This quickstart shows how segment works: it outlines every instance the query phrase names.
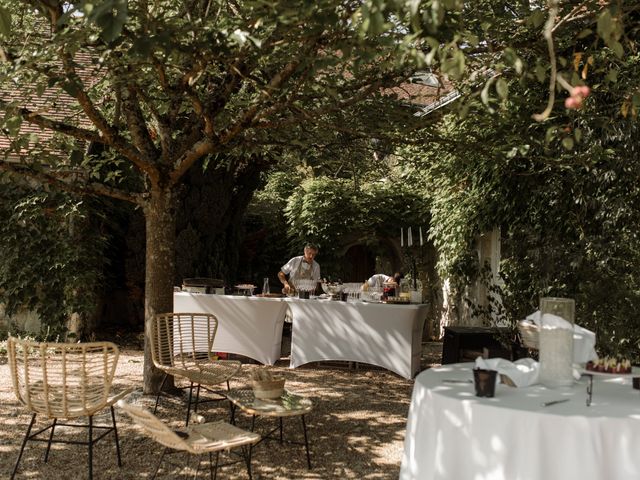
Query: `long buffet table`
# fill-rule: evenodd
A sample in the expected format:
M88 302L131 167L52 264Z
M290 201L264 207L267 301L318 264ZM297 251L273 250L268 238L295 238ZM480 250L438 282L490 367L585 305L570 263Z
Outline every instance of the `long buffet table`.
M631 378L606 374L594 376L592 405L587 407L587 380L584 376L571 387L551 389L539 385L517 388L499 384L493 398L475 397L471 363L457 363L427 370L416 376L407 424L400 480L463 480L470 479L517 480L577 479L582 480L636 480L640 478L640 393L631 387ZM563 401L545 406L546 402L552 402Z
M294 298L270 298L200 294L176 292L174 296L174 312L213 313L218 319L219 323L213 350L244 355L265 364L272 364L279 359L283 324L286 311L290 310L293 321L290 367L294 368L313 361L332 360L341 360L367 363L386 368L410 380L420 370L421 340L427 309L427 305L397 305L334 301L317 299L305 300Z

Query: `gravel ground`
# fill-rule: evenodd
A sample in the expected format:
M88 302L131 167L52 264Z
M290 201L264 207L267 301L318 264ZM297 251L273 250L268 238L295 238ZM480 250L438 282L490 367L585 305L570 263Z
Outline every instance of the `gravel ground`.
M252 467L253 479L398 479L407 418L413 383L385 370L362 365L357 368L348 368L347 363L329 362L288 369L288 357L284 357L272 368L287 379L287 388L312 399L315 409L306 417L311 450L312 470L307 469L304 447L270 441L262 443L253 450ZM107 436L94 446L94 479L128 479L151 478L163 447L141 434L124 413L116 411L123 464L122 468L117 467L113 436ZM46 444L30 442L26 447L16 479L34 479L87 478L87 459L86 446L54 444L47 464L42 463ZM6 360L0 357L0 478L9 478L30 418L29 412L16 401ZM153 409L155 398L142 395L142 353L139 349L122 348L114 388L135 388L127 400ZM195 472L196 460L183 454L177 454L164 461L157 479L192 478ZM179 397L163 398L157 415L176 428L184 423L184 399ZM201 406L200 411L207 421L229 420L228 402L215 402ZM440 363L441 343L429 343L424 346L423 369ZM298 416L284 421L285 437L302 442L302 428ZM231 388L243 388L248 385L251 371L260 366L249 362L243 365L242 374L231 382ZM247 478L246 469L238 464L219 469L219 478ZM259 419L256 424L256 431L273 428L274 424ZM95 416L95 424L108 424L110 419L107 413ZM238 426L249 428L249 417L238 416ZM207 463L203 462L198 478L208 478ZM66 428L70 439L78 430ZM45 426L44 420L35 425Z

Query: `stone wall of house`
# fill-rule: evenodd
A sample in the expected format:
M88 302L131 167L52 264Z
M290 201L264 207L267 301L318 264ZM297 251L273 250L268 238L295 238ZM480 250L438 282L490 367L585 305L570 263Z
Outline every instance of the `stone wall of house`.
M441 338L444 333L444 326L484 326L484 320L476 316L470 306L469 301L478 306L486 307L488 303L487 296L489 292L487 285L478 280L473 284L466 287L462 295L456 296L452 294L448 280L444 279L442 283L442 299L440 315L440 326L439 333ZM492 281L496 284L501 285L502 281L499 276L499 268L501 256L500 228L495 228L490 231L478 236L476 240L476 249L480 266L489 263L492 273ZM500 325L497 318L493 318L495 325ZM498 297L497 302L501 301Z
M4 305L0 303L0 338L4 337L7 333L14 332L21 334L31 334L36 335L42 333L42 324L39 315L35 312L25 309L12 316L6 314ZM79 329L81 325L81 318L76 312L70 316L67 322L67 341L76 341Z
M38 314L34 312L27 310L26 309L10 317L6 314L4 305L0 303L0 333L5 334L12 331L17 331L29 333L39 333L41 329L41 322Z

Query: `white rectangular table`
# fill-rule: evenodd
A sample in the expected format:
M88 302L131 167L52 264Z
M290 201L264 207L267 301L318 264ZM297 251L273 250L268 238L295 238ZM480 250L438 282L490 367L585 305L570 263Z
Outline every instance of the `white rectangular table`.
M281 351L282 331L287 304L276 298L266 298L250 296L231 296L174 292L174 312L195 313L210 313L215 315L219 321L213 347L215 351L232 353L243 355L256 360L264 364L273 365L280 357Z
M427 305L399 305L323 300L302 300L288 297L286 301L291 310L293 321L290 367L294 368L313 361L334 360L361 362L383 367L411 380L420 369L421 347L422 333L427 313Z
M592 405L586 406L586 391L587 379L583 378L571 387L549 389L539 385L520 388L498 385L494 398L476 398L473 383L450 383L446 380L471 380L473 363L447 365L425 371L416 377L407 424L400 480L574 480L636 480L640 478L640 391L632 389L631 378L594 376ZM544 407L542 403L561 399L569 400Z

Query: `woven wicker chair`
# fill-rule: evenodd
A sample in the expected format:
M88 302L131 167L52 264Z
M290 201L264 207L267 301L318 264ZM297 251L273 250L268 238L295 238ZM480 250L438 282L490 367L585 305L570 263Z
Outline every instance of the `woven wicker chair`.
M241 447L241 454L246 464L248 475L252 479L251 466L251 447L260 440L260 435L239 428L224 422L204 423L178 430L172 430L153 414L145 409L120 401L117 406L122 408L143 431L154 440L165 447L152 477L155 478L166 454L185 451L195 455L209 453L210 469L210 475L215 480L219 465L219 456L221 451L229 451L234 448ZM200 464L199 458L194 478L197 478ZM214 468L212 456L214 451L216 455ZM224 465L232 464L237 462L231 462Z
M89 480L93 475L93 444L111 432L114 433L118 466L122 466L113 404L131 391L123 391L116 395L111 395L112 383L119 355L117 345L107 342L81 343L70 344L64 343L43 343L17 339L10 336L8 343L8 356L15 393L19 401L33 414L22 444L11 478L15 476L26 445L28 441L36 441L47 442L47 448L43 461L47 462L52 443L78 443L88 445L88 466ZM54 439L54 431L57 426L79 427L88 429L88 438L86 442ZM112 426L98 426L93 424L93 415L108 407L111 412ZM52 421L49 425L32 434L31 432L38 414ZM57 420L72 420L80 417L88 417L88 424L60 423ZM40 435L48 431L49 434L40 439Z
M156 413L160 396L168 375L185 378L191 383L188 387L189 393L185 426L189 423L191 408L194 404L194 412L197 412L201 386L210 387L226 382L229 390L229 380L235 376L241 369L241 363L237 361L217 360L212 349L218 323L217 318L213 314L197 313L168 313L157 315L152 319L151 342L152 357L154 365L165 373L164 378L157 397L153 413ZM196 390L195 401L193 397L194 386Z

